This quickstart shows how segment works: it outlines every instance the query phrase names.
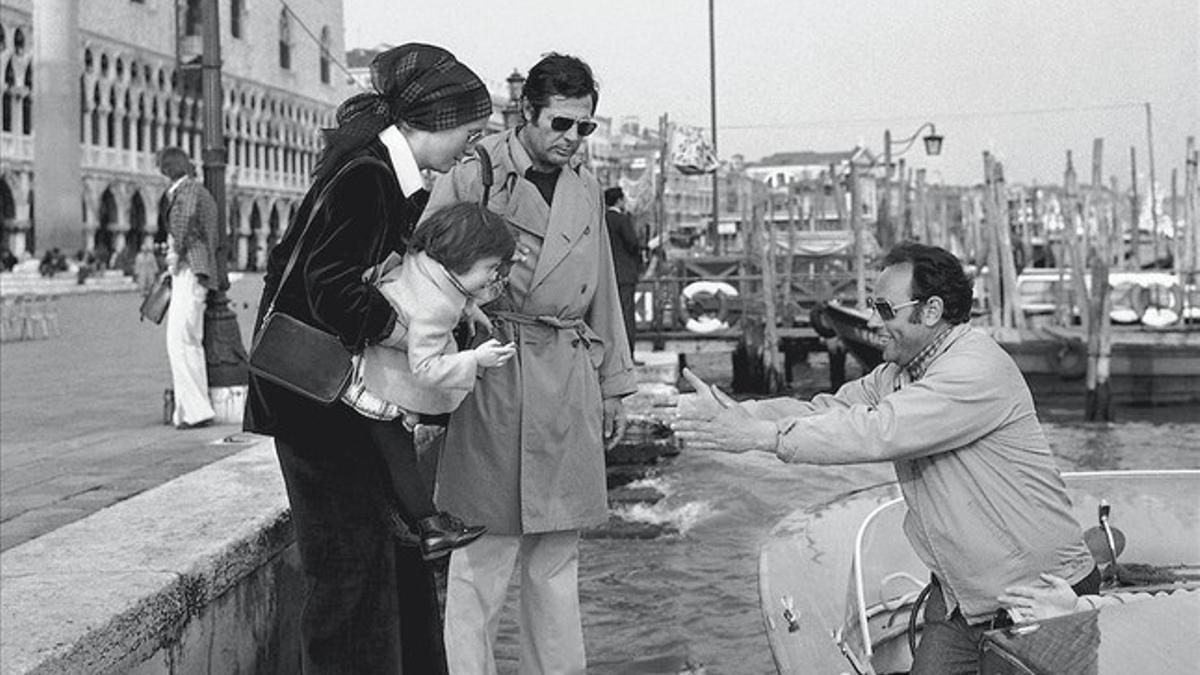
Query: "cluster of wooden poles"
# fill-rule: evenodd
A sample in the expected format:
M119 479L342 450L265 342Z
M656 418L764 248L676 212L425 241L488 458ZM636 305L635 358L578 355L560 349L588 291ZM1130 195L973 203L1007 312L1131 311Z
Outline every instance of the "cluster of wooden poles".
M1156 266L1168 259L1182 287L1200 282L1200 184L1197 173L1200 157L1193 138L1187 138L1182 200L1179 196L1177 170L1172 171L1169 211L1173 232L1169 243L1164 242L1153 197L1145 205L1136 192L1136 152L1131 148L1133 180L1131 192L1122 194L1115 176L1106 188L1103 179L1103 139L1094 139L1090 185L1079 185L1069 150L1062 187L1048 186L1039 191L1052 197L1032 205L1025 190L1006 187L1002 163L987 152L983 153L984 182L975 189L936 188L931 194L918 171L915 193L909 179L899 185L901 223L895 223L887 195L890 188L885 182L877 230L878 240L885 248L899 238L913 237L953 250L980 267L991 326L1016 330L1023 322L1017 289L1018 254L1023 265L1032 264L1034 228L1040 224L1047 247L1052 238L1044 226L1056 213L1062 224L1061 244L1053 250L1060 277L1057 322L1070 326L1076 310L1086 331L1088 357L1086 419L1111 419L1110 365L1112 344L1110 268ZM744 322L745 342L760 355L764 389L774 392L782 382L777 325L778 307L790 307L792 265L777 262L774 209L788 208L788 235L795 230L798 220L793 199L777 204L768 197L745 212L747 264L762 270L762 320ZM865 294L864 228L858 170L851 162L844 188L841 179L832 181L840 229L852 231L856 241L850 265L856 277L856 297L861 307ZM1139 222L1147 205L1152 219L1153 260L1141 261ZM1126 256L1126 236L1133 242L1132 254ZM1069 282L1079 307L1066 295ZM957 209L946 207L958 199ZM839 175L832 166L830 176Z

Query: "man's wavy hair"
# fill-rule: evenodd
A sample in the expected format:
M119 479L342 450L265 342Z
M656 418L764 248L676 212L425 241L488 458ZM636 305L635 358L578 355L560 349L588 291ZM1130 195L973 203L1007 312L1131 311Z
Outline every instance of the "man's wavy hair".
M943 318L952 325L969 321L973 295L973 283L966 273L960 261L954 255L942 248L911 242L904 242L897 245L887 253L882 263L884 268L907 262L912 266L912 299L924 301L933 296L939 296L943 302Z
M589 65L577 57L552 52L546 55L530 69L527 79L523 87L522 96L533 107L533 118L529 122L536 122L541 111L548 106L552 96L561 96L567 98L579 98L590 96L592 100L592 112L596 109L599 94L597 82Z

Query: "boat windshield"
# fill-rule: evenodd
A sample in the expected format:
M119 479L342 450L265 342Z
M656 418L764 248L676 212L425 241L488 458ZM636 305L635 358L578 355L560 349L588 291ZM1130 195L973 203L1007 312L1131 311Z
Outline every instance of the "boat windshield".
M1102 503L1109 509L1108 521L1122 540L1116 569L1103 568L1111 578L1102 593L1138 591L1157 593L1200 587L1200 538L1194 536L1200 528L1200 471L1184 470L1085 472L1063 474L1076 518L1086 531L1085 539L1098 532L1098 514ZM885 672L903 668L910 657L906 634L915 599L929 580L929 571L915 554L902 529L906 508L901 498L880 505L863 520L856 535L842 626L834 635L839 648L859 673L874 673L881 663Z
M914 602L929 579L929 571L913 551L903 531L903 521L907 510L902 499L895 499L880 506L864 519L856 535L843 627L837 636L839 646L849 659L858 666L867 666L879 645L904 637ZM870 672L860 667L860 672Z

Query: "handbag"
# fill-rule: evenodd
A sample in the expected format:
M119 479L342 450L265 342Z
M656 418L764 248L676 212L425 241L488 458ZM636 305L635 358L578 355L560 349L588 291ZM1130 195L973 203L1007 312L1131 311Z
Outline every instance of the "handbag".
M171 277L169 271L163 271L155 280L149 292L143 300L139 308L140 320L149 320L156 324L160 324L165 316L171 299Z
M349 383L354 371L353 356L336 335L308 324L275 308L279 296L296 263L306 234L332 186L353 166L364 163L384 164L378 160L360 156L343 166L320 193L295 244L250 350L248 368L255 375L318 403L327 405L336 402ZM386 237L381 235L372 260L376 260Z

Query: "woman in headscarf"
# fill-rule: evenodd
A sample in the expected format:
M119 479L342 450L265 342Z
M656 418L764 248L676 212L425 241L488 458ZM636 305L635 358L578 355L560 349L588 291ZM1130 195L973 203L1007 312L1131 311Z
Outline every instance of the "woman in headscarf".
M393 251L401 253L428 199L420 170L447 171L482 132L492 111L491 97L479 77L443 48L408 43L379 54L372 63L373 92L356 95L339 106L336 129L325 129L325 146L315 168L313 183L280 244L270 253L260 309L259 326L294 248L299 247L297 262L283 283L274 309L338 336L351 353L383 340L398 330L396 312L364 274ZM433 576L416 549L398 544L377 506L396 497L381 456L397 443L413 441L400 419L391 422L367 419L339 401L326 407L252 375L245 429L274 436L308 591L301 618L302 664L304 673L444 673L445 653ZM414 464L413 480L421 480Z

